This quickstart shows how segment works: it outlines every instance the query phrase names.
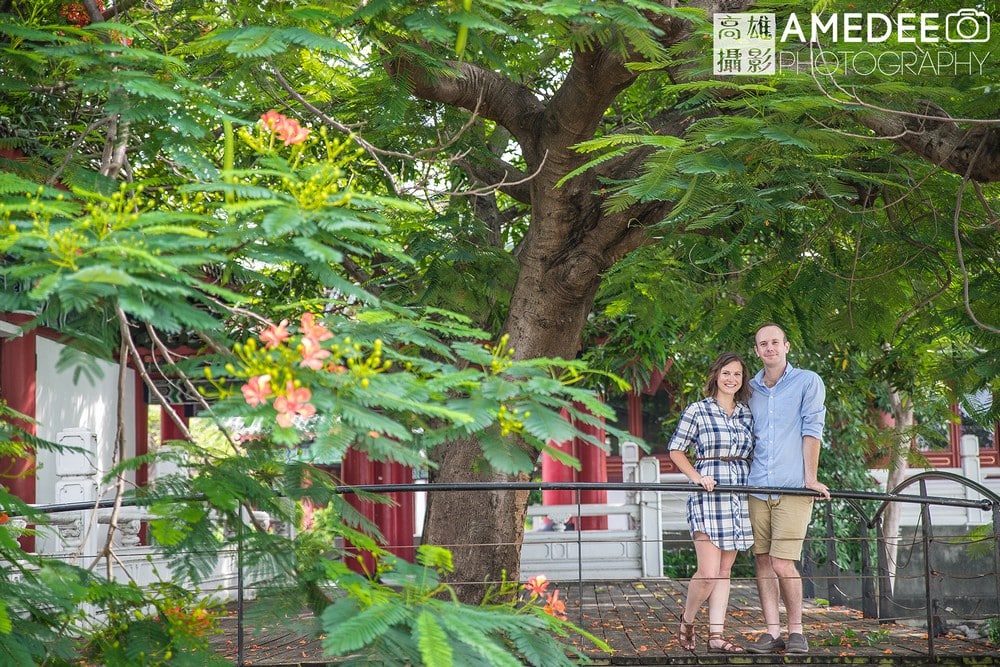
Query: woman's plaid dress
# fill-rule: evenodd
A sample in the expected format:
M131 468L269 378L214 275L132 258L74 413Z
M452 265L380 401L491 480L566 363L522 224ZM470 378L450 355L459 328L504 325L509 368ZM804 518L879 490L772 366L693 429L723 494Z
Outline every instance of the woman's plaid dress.
M749 473L749 463L753 448L753 419L749 407L741 403L737 404L731 417L722 409L714 398L706 398L688 406L683 413L668 446L669 450L694 451L694 468L702 475L714 478L719 485L746 485ZM696 531L705 533L716 546L723 550L747 550L753 543L746 494L714 491L690 493L687 503L687 518L692 534Z

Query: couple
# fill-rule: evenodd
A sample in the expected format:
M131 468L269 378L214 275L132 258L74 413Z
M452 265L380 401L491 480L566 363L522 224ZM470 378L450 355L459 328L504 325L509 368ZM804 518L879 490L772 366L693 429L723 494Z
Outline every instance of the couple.
M814 499L812 495L750 495L721 492L690 494L686 511L697 554L697 571L691 579L678 633L681 647L692 651L695 646L694 620L702 604L708 599L709 613L707 650L711 653L773 652L808 653L808 644L802 628L802 583L795 561L800 559ZM751 380L744 361L735 353L724 353L712 363L704 391L706 398L687 407L669 444L670 458L692 482L711 492L717 484L809 489L829 500L829 489L816 479L825 415L825 387L817 374L792 367L785 359L790 347L783 328L771 322L760 327L755 334L755 352L765 367ZM755 642L743 648L725 639L723 631L729 598L731 569L738 551L754 547L756 581L767 628ZM785 603L789 640L781 639L779 599ZM688 449L694 451L694 464L685 456Z

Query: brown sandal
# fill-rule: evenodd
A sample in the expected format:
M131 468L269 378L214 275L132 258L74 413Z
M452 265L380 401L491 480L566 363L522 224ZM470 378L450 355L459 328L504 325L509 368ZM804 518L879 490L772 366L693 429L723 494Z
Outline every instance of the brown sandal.
M727 654L744 653L745 649L741 646L734 644L723 637L722 633L711 633L708 638L707 643L707 649L709 653L722 653ZM722 643L713 645L713 642L720 642Z
M682 619L678 631L678 635L680 647L685 650L693 651L695 647L694 623L692 622L688 623Z

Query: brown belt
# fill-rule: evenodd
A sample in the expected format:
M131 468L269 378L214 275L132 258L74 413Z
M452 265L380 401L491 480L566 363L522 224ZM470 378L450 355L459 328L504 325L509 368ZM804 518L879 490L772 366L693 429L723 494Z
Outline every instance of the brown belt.
M716 460L729 463L734 462L743 461L748 463L753 460L750 458L742 457L726 456L721 457L710 457L696 458L695 461L707 461Z

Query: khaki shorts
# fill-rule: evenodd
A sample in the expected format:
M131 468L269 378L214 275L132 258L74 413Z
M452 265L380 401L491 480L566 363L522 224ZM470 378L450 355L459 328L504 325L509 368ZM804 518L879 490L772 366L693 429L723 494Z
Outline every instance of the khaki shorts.
M749 495L749 512L754 541L753 552L757 555L767 554L782 559L796 561L800 560L804 542L812 512L814 498L809 496L789 495L774 496L769 500L763 500Z

